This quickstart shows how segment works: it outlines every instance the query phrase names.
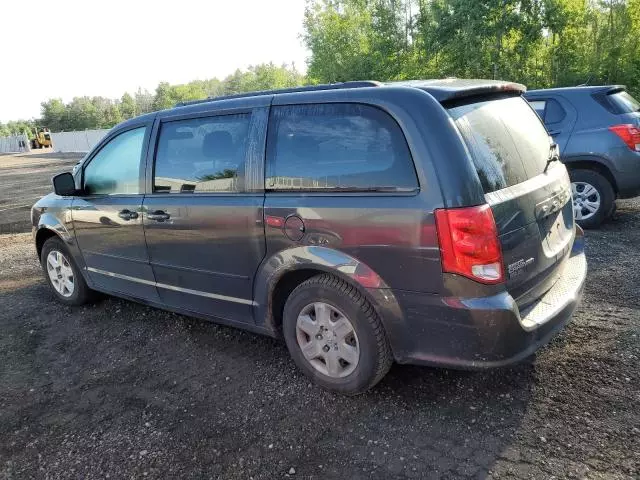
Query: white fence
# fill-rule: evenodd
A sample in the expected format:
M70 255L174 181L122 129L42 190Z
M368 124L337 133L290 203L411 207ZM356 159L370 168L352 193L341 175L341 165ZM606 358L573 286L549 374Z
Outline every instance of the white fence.
M109 130L107 129L101 129L99 130L93 130L51 133L53 151L58 152L87 152L101 140ZM0 153L16 153L30 150L30 142L25 135L16 135L7 137L0 137ZM21 147L20 141L24 142Z
M29 141L25 135L13 135L15 136L4 137L0 137L0 153L10 153L28 151L29 149Z
M51 134L53 149L56 152L87 152L103 138L109 130L107 129L102 129L100 130L93 130L66 132L54 133Z

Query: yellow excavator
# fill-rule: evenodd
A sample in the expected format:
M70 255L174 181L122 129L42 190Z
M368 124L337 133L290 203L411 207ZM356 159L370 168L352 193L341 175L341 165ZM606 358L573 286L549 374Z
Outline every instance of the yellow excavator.
M49 128L44 127L34 127L32 132L34 137L31 141L31 149L37 149L48 148L52 146L51 136Z

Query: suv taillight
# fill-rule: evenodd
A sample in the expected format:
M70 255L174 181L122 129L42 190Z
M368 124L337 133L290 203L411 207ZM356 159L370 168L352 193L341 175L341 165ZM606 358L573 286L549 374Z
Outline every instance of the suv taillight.
M640 129L632 124L620 124L609 127L609 130L618 135L629 148L634 151L640 151Z
M437 232L440 248L443 271L462 275L485 284L496 284L504 281L503 258L494 218L490 206L486 204L481 206L449 209L435 209L435 216Z

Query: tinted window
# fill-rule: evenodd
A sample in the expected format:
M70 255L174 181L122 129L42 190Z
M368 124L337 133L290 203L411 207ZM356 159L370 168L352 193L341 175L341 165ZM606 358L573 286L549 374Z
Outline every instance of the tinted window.
M640 111L640 103L635 99L626 91L619 91L621 92L614 93L607 96L609 100L614 107L615 113L629 113L633 112Z
M448 110L464 139L470 153L485 193L508 187L522 182L543 172L549 155L550 139L540 119L520 97L512 97L457 106Z
M551 99L547 101L547 103L544 120L546 124L552 124L560 122L564 119L566 113L565 111L558 101Z
M96 154L85 168L84 173L84 189L87 194L134 194L139 193L139 175L143 144L146 128L142 127L127 131L113 138Z
M154 192L163 193L224 192L241 190L240 182L243 177L244 161L246 153L250 114L238 114L212 117L199 118L163 123L159 137L154 169Z
M371 106L352 104L323 104L273 107L271 115L269 129L267 168L267 188L273 189L320 190L334 189L358 191L381 188L414 190L418 185L414 167L405 138L397 123L386 112Z

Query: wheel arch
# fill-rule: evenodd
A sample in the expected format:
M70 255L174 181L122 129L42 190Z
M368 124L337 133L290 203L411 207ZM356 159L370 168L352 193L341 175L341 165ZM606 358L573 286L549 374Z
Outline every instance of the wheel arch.
M35 238L35 245L38 258L39 260L41 257L42 249L45 243L48 239L52 237L56 237L61 238L59 234L53 230L46 227L44 227L39 229L36 233Z
M60 238L67 246L71 247L74 239L74 235L69 229L72 223L63 221L64 217L60 207L51 208L42 212L38 212L35 216L32 212L32 219L34 227L34 238L38 255L40 255L42 246L47 239L54 235Z
M86 272L84 259L75 239L75 235L71 221L66 222L62 220L63 216L57 211L47 211L38 216L34 220L34 233L33 237L39 261L41 256L43 245L49 238L56 237L60 239L68 249L69 253L80 270L88 285L91 286L91 282Z
M317 268L317 266L310 267L306 267L294 268L283 272L275 281L269 298L267 316L264 321L269 327L279 334L281 328L283 312L286 301L296 287L308 279L324 273L330 273L325 270Z
M595 156L593 157L577 157L564 160L565 165L569 171L581 169L595 171L607 179L610 183L615 193L618 194L618 186L614 175L604 159Z
M296 287L309 278L326 273L334 275L357 288L374 307L380 316L384 326L386 322L386 312L391 311L400 312L399 307L391 291L381 278L369 266L345 253L324 247L315 247L303 246L279 252L264 261L256 277L254 291L254 298L257 304L256 323L268 329L279 336L284 306L287 298Z

